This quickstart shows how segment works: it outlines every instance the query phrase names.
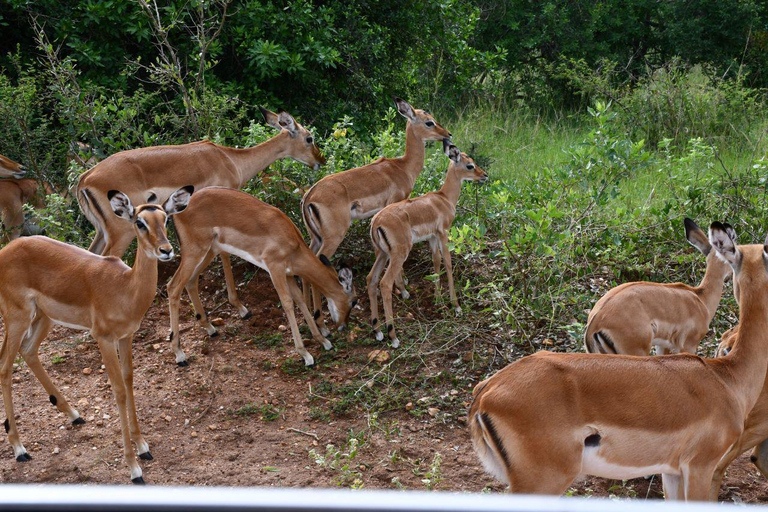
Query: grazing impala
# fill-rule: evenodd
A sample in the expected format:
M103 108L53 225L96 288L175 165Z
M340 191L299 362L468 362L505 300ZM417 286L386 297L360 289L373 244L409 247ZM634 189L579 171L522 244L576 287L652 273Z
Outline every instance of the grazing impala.
M10 177L19 179L24 177L26 173L24 166L0 154L0 178L5 178Z
M376 255L375 263L367 278L368 292L371 308L371 323L374 328L376 339L380 341L384 338L379 325L377 292L382 271L389 264L380 285L386 320L388 334L393 347L399 347L399 342L395 330L392 303L393 286L397 285L403 297L409 298L402 277L403 265L414 243L427 240L431 249L435 274L439 273L442 259L444 259L451 301L457 313L461 312L454 288L451 259L448 243L448 233L455 217L457 204L463 181L486 182L487 174L471 158L444 139L444 150L450 161L445 181L441 189L416 198L404 200L385 207L372 220L370 234ZM439 276L435 283L436 299L440 294Z
M78 412L72 407L52 381L39 360L39 346L54 324L91 331L98 344L117 403L123 441L124 455L133 483L144 484L141 469L136 460L131 442L136 443L140 459L152 459L149 448L139 428L133 392L132 339L155 296L158 276L157 260L168 261L175 257L165 230L167 215L173 215L185 207L193 188L189 186L174 192L163 206L145 204L134 208L129 198L119 191L109 191L110 206L115 215L131 222L138 237L138 248L133 269L116 258L97 256L82 249L40 236L21 238L12 242L0 252L0 310L5 326L5 340L0 353L0 379L6 416L4 425L17 461L23 462L31 458L22 444L18 434L11 393L13 362L19 352L49 395L51 403L67 415L74 425L84 423Z
M84 214L97 230L89 250L96 253L121 257L135 236L130 224L106 213L109 203L107 192L112 189L121 189L135 204L162 203L174 190L191 183L197 190L210 186L222 186L230 188L240 188L278 159L289 157L316 169L325 162L310 133L286 112L276 113L261 109L267 124L282 131L278 135L254 147L243 149L229 148L205 141L182 145L149 147L120 152L107 158L82 175L77 186L77 199Z
M714 474L710 496L713 500L717 499L718 493L726 470L733 460L746 451L752 449L751 460L765 477L768 477L768 379L766 379L761 393L746 421L743 433L738 442L733 445L730 450L721 460ZM716 357L725 357L730 353L738 339L738 326L730 329L723 334L716 353Z
M664 354L682 352L695 353L698 345L708 331L710 323L715 314L723 292L724 282L731 274L731 268L712 251L706 234L690 219L686 218L684 222L687 240L706 257L707 266L703 280L697 288L680 283L666 284L662 283L640 282L625 283L612 289L597 302L589 315L585 337L585 346L588 353L613 353L643 356L649 354L652 346L656 348L656 353Z
M365 166L326 176L312 187L305 195L302 201L302 215L311 239L310 247L315 254L323 254L329 258L333 256L353 221L371 217L387 205L406 199L410 194L424 165L426 142L451 138L451 133L437 123L429 112L413 108L408 102L398 98L393 98L399 113L407 119L405 155L398 158L381 158ZM320 297L313 292L314 313L324 335L329 334L320 316Z
M343 268L337 273L323 254L318 258L306 245L299 231L286 215L279 210L243 192L217 187L211 187L198 192L192 198L187 209L174 222L180 243L182 258L180 266L168 285L171 326L170 336L172 348L179 366L187 366L186 357L180 347L179 324L179 304L182 291L185 287L193 303L197 319L212 337L218 333L208 321L199 297L198 280L200 274L217 254L225 252L236 255L267 271L271 278L289 322L296 349L308 366L314 364L314 359L305 349L294 313L294 302L298 305L308 324L314 338L328 351L332 348L331 343L319 332L293 276L297 276L319 289L327 299L331 315L340 330L344 327L355 304L351 269ZM230 302L240 309L244 308L235 294L229 294ZM233 281L228 289L235 290Z
M581 473L615 479L627 479L661 472L666 499L707 500L716 465L743 433L744 423L763 389L768 361L768 245L735 246L735 235L730 227L716 222L710 228L709 240L714 249L733 269L737 298L741 306L739 334L732 351L724 358L704 359L691 354L637 357L622 355L536 353L516 361L476 386L469 416L471 435L476 452L487 470L509 485L512 492L562 494Z

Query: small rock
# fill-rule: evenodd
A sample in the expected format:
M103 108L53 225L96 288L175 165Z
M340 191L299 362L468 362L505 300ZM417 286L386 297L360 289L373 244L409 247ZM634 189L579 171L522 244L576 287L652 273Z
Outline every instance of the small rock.
M192 431L190 435L190 437L195 438L199 437L198 436L197 432L196 431Z
M437 413L440 412L440 409L433 407L431 407L427 409L428 414L432 417L436 416Z
M172 419L173 418L169 415L166 415L164 418L166 422L170 422Z
M414 405L412 402L408 402L405 406L405 410L408 411L410 411L414 409Z
M104 420L108 420L112 418L111 417L109 414L104 414L103 417Z
M218 317L213 319L209 322L214 326L221 326L225 324L224 318Z
M453 389L451 390L450 391L450 395L454 396L458 394L459 392L457 390Z
M83 368L82 373L85 375L90 375L92 373L92 369L87 367L85 368Z
M157 343L152 345L153 350L158 351L160 350L161 346L161 345Z
M216 424L212 424L208 426L208 428L209 430L214 431L217 429L217 425Z
M77 408L82 410L87 409L89 405L89 401L85 398L81 398L77 403Z
M278 326L278 330L281 332L283 332L287 331L287 326L286 326L283 324L282 324Z
M51 453L55 454L59 454L60 452L60 448L58 447L54 447L53 452Z
M15 383L20 383L22 379L21 378L20 376L13 376L12 380L14 384Z
M409 311L406 315L406 319L408 320L412 320L414 319L414 315L410 312Z

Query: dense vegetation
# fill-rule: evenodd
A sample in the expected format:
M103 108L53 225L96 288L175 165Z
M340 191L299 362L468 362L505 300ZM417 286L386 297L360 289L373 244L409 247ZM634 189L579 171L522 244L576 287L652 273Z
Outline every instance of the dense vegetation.
M254 180L247 189L298 219L299 192L324 175L402 152L404 122L391 107L389 96L395 93L434 111L437 119L454 133L454 141L491 174L490 184L466 188L451 236L458 286L469 320L411 324L404 339L428 341L422 350L438 350L468 338L477 345L475 364L489 370L541 346L578 351L588 310L601 293L617 283L637 279L698 281L703 261L684 241L682 218L689 215L705 227L713 219L729 219L744 241L760 241L768 229L765 88L768 84L768 12L763 2L726 0L604 2L492 0L279 2L194 0L190 2L10 0L0 5L0 67L0 152L23 163L63 191L85 168L66 154L100 158L130 148L207 138L230 145L252 145L272 136L255 107L285 108L312 126L329 163L317 173L291 161L274 164L270 183ZM382 410L402 401L392 389L420 386L418 370L400 379L419 358L400 357L383 371L363 372L351 388ZM87 247L92 227L63 198L50 195L47 209L38 213L49 235ZM364 276L372 262L364 223L351 230L340 256L356 255L355 272ZM437 148L431 150L414 194L438 188L448 163ZM430 273L427 253L415 251L411 272L417 282ZM715 319L716 334L733 324L734 307L731 299ZM360 385L370 380L383 383L381 387Z

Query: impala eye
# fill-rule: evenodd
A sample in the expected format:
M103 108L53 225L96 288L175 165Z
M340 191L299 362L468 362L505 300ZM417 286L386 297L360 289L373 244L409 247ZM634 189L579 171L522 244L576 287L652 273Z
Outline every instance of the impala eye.
M147 230L148 229L146 225L141 219L137 219L135 223L139 229Z
M426 121L425 124L428 127L434 127L435 125L436 124L432 121Z
M306 138L306 141L308 144L312 144L313 142L313 138L314 137L310 136Z
M471 170L475 169L475 165L471 164L467 164L466 168L469 170Z

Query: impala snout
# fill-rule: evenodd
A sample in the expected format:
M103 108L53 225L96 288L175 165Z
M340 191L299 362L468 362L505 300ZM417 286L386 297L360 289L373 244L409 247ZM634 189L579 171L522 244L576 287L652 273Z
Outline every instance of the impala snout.
M167 247L166 245L159 247L157 251L158 259L161 261L170 261L175 257L174 252L172 247L168 243Z
M19 179L24 178L27 172L26 168L24 166L20 165L19 166L17 170L17 171L13 173L13 177L17 179Z

